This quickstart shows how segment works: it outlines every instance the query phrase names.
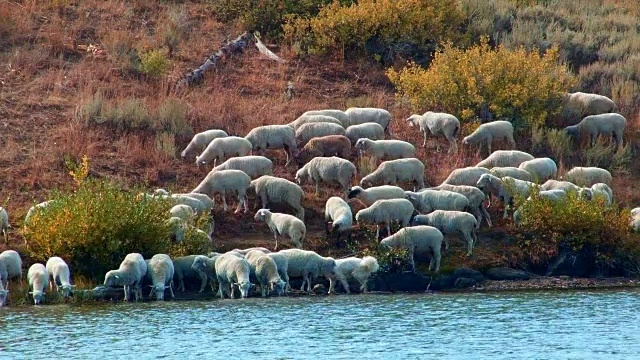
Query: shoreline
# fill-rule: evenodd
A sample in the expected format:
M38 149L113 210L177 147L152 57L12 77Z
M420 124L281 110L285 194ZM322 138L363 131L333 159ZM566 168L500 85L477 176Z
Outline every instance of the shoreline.
M461 289L444 289L439 292L456 293L489 293L512 292L551 291L590 290L614 290L640 288L640 279L622 278L573 278L566 276L560 276L556 277L538 277L527 280L487 280L479 284L469 288Z

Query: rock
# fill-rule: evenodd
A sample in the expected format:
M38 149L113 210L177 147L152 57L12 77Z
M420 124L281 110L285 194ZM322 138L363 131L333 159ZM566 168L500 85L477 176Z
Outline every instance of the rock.
M592 262L587 257L584 252L580 252L576 253L572 252L564 252L556 257L550 262L545 274L545 276L556 276L565 275L573 277L588 277L591 273L593 269Z
M485 272L486 277L492 280L529 280L530 276L526 272L506 267L494 267L496 268L491 268Z
M468 278L473 279L478 283L484 282L485 278L483 274L479 271L467 268L457 268L452 274L452 275L454 279L463 278ZM454 281L455 284L455 280Z
M476 285L477 281L473 278L460 277L455 280L454 284L454 288L458 289L462 289L472 287Z
M452 288L454 284L455 280L455 278L451 275L439 275L438 277L434 278L433 279L431 283L430 289L432 290L439 291Z
M431 282L431 277L410 272L401 273L397 272L398 273L389 273L377 274L370 289L372 291L410 292L424 292Z

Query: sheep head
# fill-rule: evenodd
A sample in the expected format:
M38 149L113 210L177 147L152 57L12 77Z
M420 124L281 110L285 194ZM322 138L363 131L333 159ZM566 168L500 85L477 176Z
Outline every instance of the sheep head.
M270 214L270 210L268 209L261 209L257 211L254 217L254 220L264 222Z
M421 116L416 114L414 114L407 118L406 120L410 127L412 127L416 125L418 120L422 117Z
M349 199L358 197L363 190L365 190L358 186L355 186L349 189L348 197Z
M248 282L240 282L242 283L237 283L233 285L237 285L239 290L240 290L241 296L243 298L247 298L248 296L249 291L251 287L251 284Z

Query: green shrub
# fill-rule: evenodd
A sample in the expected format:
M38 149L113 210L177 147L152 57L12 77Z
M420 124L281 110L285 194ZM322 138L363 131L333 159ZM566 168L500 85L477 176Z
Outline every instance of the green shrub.
M193 132L192 129L187 120L187 116L188 108L183 102L175 98L167 98L160 106L157 111L158 126L157 130L174 134L180 136L191 136Z
M76 120L82 124L88 126L92 123L101 123L103 120L103 112L105 104L105 100L101 92L99 91L91 95L93 96L77 108L76 115Z
M105 123L109 124L117 129L122 131L141 130L148 129L152 127L151 117L147 108L141 99L133 98L131 99L127 99L117 102L112 102L105 106L103 113L103 118Z
M171 133L164 132L156 134L155 141L155 145L157 150L169 157L174 158L177 151L175 143L175 136Z
M632 157L632 151L630 145L626 145L618 151L616 146L612 144L605 144L600 138L594 146L589 146L582 150L581 155L582 163L586 166L598 167L606 169L610 171L621 171L623 172L630 168Z
M548 129L545 134L546 139L549 149L552 158L557 162L567 158L572 154L572 147L571 138L565 133L563 129Z
M153 78L161 77L170 69L171 63L166 56L159 50L152 50L145 53L140 54L140 63L138 69L139 72Z

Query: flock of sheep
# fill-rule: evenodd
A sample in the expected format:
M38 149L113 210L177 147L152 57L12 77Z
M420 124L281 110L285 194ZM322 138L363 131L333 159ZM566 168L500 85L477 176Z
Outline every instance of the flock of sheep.
M140 194L141 200L150 201L159 197L172 199L176 204L169 212L174 241L183 241L185 232L196 214L209 212L215 207L214 196L219 195L227 212L227 194L237 198L236 212L249 212L248 194L255 194L257 212L253 220L265 223L274 234L276 251L279 236L288 238L297 248L273 253L263 248L236 250L224 254L194 255L173 260L161 253L146 261L138 254L128 254L119 268L106 274L104 285L109 286L124 286L126 300L132 287L138 300L141 296L141 285L146 275L158 299L163 299L165 287L173 293L173 278L184 289L183 279L189 276L203 280L200 291L204 290L207 280L218 284L218 294L222 297L238 288L242 297L246 297L252 284L259 284L263 295L270 291L282 295L288 289L289 277L301 277L309 292L314 277L325 276L333 293L336 279L349 291L346 279L354 277L365 291L368 277L378 269L377 260L371 257L334 260L303 249L306 232L302 183L311 181L318 196L320 183L340 185L341 194L327 199L325 210L325 228L329 236L350 236L355 220L359 225L376 224L378 239L381 225L386 227L387 237L381 240L382 247L406 250L412 262L416 253L428 253L431 257L430 270L439 271L442 243L449 247L444 235L457 234L467 243L467 256L472 256L477 230L483 222L492 227L491 217L487 211L493 197L503 204L505 219L516 195L527 198L534 189L543 197L561 202L569 191L577 191L584 200L603 198L606 205L613 203L610 172L599 168L575 167L559 179L557 164L550 158L537 158L519 150L500 150L491 152L493 143L504 140L514 149L513 125L506 121L495 121L483 124L461 141L463 145L486 145L490 155L475 166L455 170L438 186L425 189L425 165L416 157L416 148L409 142L384 139L390 136L391 113L380 108L350 108L345 111L337 110L308 111L289 124L260 126L253 129L244 137L230 136L222 130L209 130L195 135L181 154L184 158L197 151L196 162L198 166L212 163L214 167L190 193L172 194L158 188L153 194ZM613 138L621 147L626 120L620 115L612 112L617 108L610 99L596 94L574 93L565 97L566 105L586 116L579 123L564 129L571 136L588 135L593 142L600 136ZM405 121L409 126L419 128L426 146L427 133L446 138L450 143L449 152L456 153L460 124L456 117L447 113L427 112L422 115L412 115ZM299 168L295 175L296 183L273 175L273 160L263 156L268 149L286 151L286 167L295 161ZM359 186L351 186L357 175L357 168L351 161L352 148L375 163L382 161L373 172L361 178ZM28 271L35 302L46 286L49 268L37 263ZM358 198L366 207L354 215L347 199ZM291 214L273 212L268 209L269 204L288 204ZM68 267L64 276L57 275L56 285L68 293ZM0 277L6 282L9 266L0 257ZM635 229L640 228L640 207L632 211ZM0 212L3 233L9 225L5 209ZM27 218L37 210L45 211L47 202L31 208ZM392 235L390 225L398 222L402 228ZM515 225L520 224L518 209L513 214ZM206 235L211 239L214 229L213 223ZM412 191L398 187L399 183L410 186Z

